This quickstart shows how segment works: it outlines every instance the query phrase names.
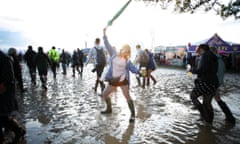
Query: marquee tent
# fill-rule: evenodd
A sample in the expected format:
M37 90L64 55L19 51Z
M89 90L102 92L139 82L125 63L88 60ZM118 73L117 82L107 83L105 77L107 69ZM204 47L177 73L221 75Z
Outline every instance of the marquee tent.
M240 52L240 44L233 44L229 42L223 40L218 34L214 34L212 37L206 40L200 42L194 43L195 44L189 46L188 48L188 52L192 52L191 53L195 52L196 47L200 44L207 44L211 47L216 47L218 50L219 51L223 53L223 52L227 53Z

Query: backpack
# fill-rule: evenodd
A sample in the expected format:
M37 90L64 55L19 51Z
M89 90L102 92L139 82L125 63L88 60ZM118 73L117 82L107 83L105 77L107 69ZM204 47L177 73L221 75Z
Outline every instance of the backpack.
M95 46L95 49L97 54L96 61L97 59L97 64L105 66L106 64L106 59L103 49L97 49Z
M150 57L149 59L149 54L145 51L141 50L139 53L140 59L139 63L141 64L139 65L148 65L149 63Z

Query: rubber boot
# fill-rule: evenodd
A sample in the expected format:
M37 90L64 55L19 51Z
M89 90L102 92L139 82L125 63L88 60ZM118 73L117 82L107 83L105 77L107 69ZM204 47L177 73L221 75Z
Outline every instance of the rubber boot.
M140 77L136 77L138 85L138 86L142 86L141 85Z
M227 121L232 123L235 124L235 120L236 121L232 114L232 113L229 108L226 104L226 103L221 100L217 102L220 107L224 113L226 117L226 119Z
M74 65L72 70L73 74L72 77L75 77L75 67Z
M36 85L36 73L31 73L31 78L32 84Z
M105 86L104 82L100 81L99 81L101 88L101 90L102 94L105 88Z
M146 82L146 77L143 77L143 83L142 87L144 90Z
M40 79L42 83L42 89L43 87L46 91L47 90L46 81L47 83L47 78L45 76L41 76Z
M201 118L203 118L204 120L209 119L205 117L207 117L206 112L206 108L204 108L203 104L200 103L198 99L196 99L191 96L192 101L196 109L200 112Z
M151 75L150 74L150 78L153 80L154 84L154 86L157 82L155 78Z
M101 114L108 114L112 113L112 108L111 99L110 98L106 98L105 100L107 107L107 109L103 111L101 111Z
M149 86L150 84L150 77L147 77L147 84L145 85Z
M130 122L135 122L135 109L134 104L132 100L128 101L128 104L131 114L129 121Z
M205 117L204 115L205 119L205 121L209 123L212 123L213 122L214 114L213 109L211 105L210 106L208 105L203 105L204 113Z
M99 83L99 80L96 80L94 90L94 92L97 92L97 88Z
M24 128L18 124L18 123L15 119L11 118L10 117L6 123L6 127L13 131L15 135L14 142L12 143L16 143L20 141L21 139L22 138L23 138L26 133L26 132L25 128Z

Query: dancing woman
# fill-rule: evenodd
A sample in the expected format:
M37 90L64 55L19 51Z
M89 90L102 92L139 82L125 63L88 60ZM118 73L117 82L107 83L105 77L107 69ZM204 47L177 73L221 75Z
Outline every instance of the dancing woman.
M130 120L128 121L133 122L135 121L135 109L133 101L129 93L130 75L130 71L133 73L139 74L138 70L132 63L129 59L131 55L131 47L127 44L123 45L119 52L117 53L115 49L113 49L108 40L106 34L106 27L103 32L104 32L104 38L103 36L105 46L109 53L110 57L110 66L105 78L105 80L109 81L109 85L104 89L103 93L103 97L105 100L107 105L107 109L106 110L101 112L103 114L107 114L112 112L111 100L109 96L111 92L115 91L117 87L120 87L124 96L125 96L127 102L131 113Z

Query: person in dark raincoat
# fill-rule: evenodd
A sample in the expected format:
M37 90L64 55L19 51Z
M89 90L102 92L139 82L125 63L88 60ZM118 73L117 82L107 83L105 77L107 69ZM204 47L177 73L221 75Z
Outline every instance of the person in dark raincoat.
M42 83L42 89L43 87L46 91L47 89L47 81L48 67L50 62L47 55L43 52L43 48L41 47L39 47L38 50L38 52L36 56L34 62L35 60L35 64L37 67L40 79Z
M147 49L144 50L148 53L149 57L149 64L147 70L148 71L147 74L147 86L151 85L150 84L150 79L154 82L154 86L157 82L157 81L152 74L152 70L153 72L156 68L155 64L154 59L153 53L152 53Z
M68 59L68 55L63 48L61 55L60 56L60 60L62 67L63 71L62 74L65 75L67 74L67 67Z
M79 58L80 60L79 55L78 53L75 49L72 56L72 65L73 75L71 76L75 77L75 68L77 70L79 74L81 73L79 69L79 67L80 63Z
M24 60L26 61L29 71L29 73L31 77L31 81L35 86L36 84L36 65L34 63L34 59L36 55L36 52L33 50L31 45L27 47L29 48L28 49L24 56Z
M14 73L13 69L12 62L9 57L4 54L4 53L0 51L0 142L1 144L4 143L4 139L3 128L10 130L12 130L15 134L14 143L17 143L22 137L26 133L24 128L18 124L18 123L12 116L11 118L11 113L16 110L18 110L17 99L16 101L15 92L15 82Z
M18 60L17 51L15 48L11 48L8 50L8 54L12 60L13 64L13 68L15 77L18 83L18 85L20 89L21 92L25 92L25 90L23 84L22 74L22 70L19 59Z
M219 83L217 75L218 67L218 63L217 56L213 54L210 50L208 45L204 44L202 44L198 46L197 52L201 57L199 64L196 70L193 69L192 72L193 74L197 74L197 78L194 82L195 85L190 95L192 102L198 110L200 113L202 118L207 122L212 123L213 121L214 113L211 102L213 97L216 95L216 91L219 86ZM202 103L197 99L201 96L203 96L203 101Z
M228 105L221 99L220 94L221 88L223 88L224 84L224 79L225 65L220 54L218 54L217 50L218 49L214 47L210 47L210 50L217 56L218 62L218 69L217 73L219 84L219 88L218 88L215 96L214 97L214 98L221 109L224 113L226 118L226 121L231 123L234 124L235 124L236 120L231 111Z
M82 76L84 64L83 63L84 59L84 55L82 51L81 51L78 47L77 52L79 56L79 67L81 68L80 73L81 77Z

